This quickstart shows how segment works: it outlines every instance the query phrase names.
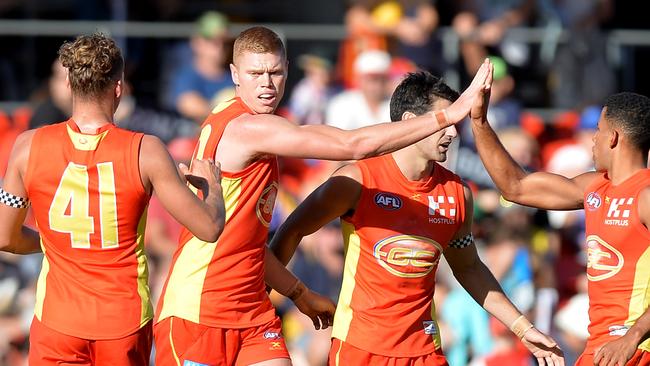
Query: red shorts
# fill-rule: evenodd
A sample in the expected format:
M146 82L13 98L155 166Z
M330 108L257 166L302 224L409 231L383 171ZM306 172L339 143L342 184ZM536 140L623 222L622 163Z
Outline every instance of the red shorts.
M650 353L642 350L637 349L637 350L629 361L624 366L650 366ZM595 354L585 354L583 353L576 362L575 366L593 366L594 358Z
M35 316L31 323L30 335L29 366L36 366L63 365L100 366L121 365L148 366L152 342L152 321L148 322L145 326L131 335L116 340L91 340L79 338L63 334L45 326Z
M156 349L155 362L156 366L175 366L187 364L196 365L246 365L281 358L290 359L281 331L281 320L276 316L274 320L261 326L239 329L233 329L210 327L175 317L167 318L157 323L154 327L154 336Z
M360 349L333 337L328 362L329 366L363 365L382 366L448 366L447 361L441 350L425 355L413 357L393 357L374 354Z

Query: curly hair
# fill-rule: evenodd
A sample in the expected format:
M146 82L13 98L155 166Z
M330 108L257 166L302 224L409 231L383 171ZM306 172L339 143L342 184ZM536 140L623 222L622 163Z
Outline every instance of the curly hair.
M124 62L119 48L112 39L100 33L89 35L78 36L74 41L66 42L61 46L58 52L60 62L68 71L70 85L74 95L95 97L100 95L114 82L121 78L124 67Z

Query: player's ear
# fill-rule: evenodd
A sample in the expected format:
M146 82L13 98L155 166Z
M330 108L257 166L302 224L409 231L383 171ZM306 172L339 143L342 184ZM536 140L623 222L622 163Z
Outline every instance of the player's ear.
M620 136L618 131L616 129L612 129L610 132L609 141L609 147L612 148L616 147L618 145Z
M114 88L115 96L116 98L120 98L122 96L123 90L123 82L122 80L118 80L116 83L115 90Z
M238 86L240 85L239 80L239 76L237 68L232 62L229 66L230 67L231 75L233 82L236 86Z
M401 120L407 120L416 117L416 115L414 113L407 111L403 113L401 117Z

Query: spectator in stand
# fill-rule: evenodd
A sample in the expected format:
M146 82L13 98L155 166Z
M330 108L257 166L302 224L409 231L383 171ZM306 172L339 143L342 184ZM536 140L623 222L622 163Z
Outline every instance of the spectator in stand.
M67 85L67 74L66 70L57 58L52 65L52 72L48 81L48 96L46 100L41 103L35 108L34 112L29 121L28 125L31 130L39 127L64 121L70 117L72 105L72 97L71 92Z
M464 0L459 2L460 11L452 20L453 28L461 39L461 52L466 72L472 76L490 52L488 48L499 48L500 52L510 64L521 66L527 61L527 50L523 44L510 42L504 43L502 39L509 28L520 25L529 18L535 4L535 0Z
M396 55L411 60L419 67L437 74L442 72L439 42L433 36L435 30L439 23L439 15L431 0L356 0L346 13L346 24L351 40L357 40L357 45L364 46L363 40L374 37L381 40L377 44L383 44ZM371 46L370 42L366 41L366 47ZM365 51L363 48L359 48L359 52Z
M299 67L304 71L304 77L297 83L292 92L289 101L289 109L290 119L296 123L301 125L308 124L322 124L325 120L325 111L328 103L335 93L335 89L332 83L332 62L321 51L315 50L299 56L298 63Z
M387 97L388 74L391 61L390 55L384 51L372 50L363 52L355 61L354 66L358 82L358 88L342 92L333 98L327 108L326 117L326 124L346 130L350 130L385 121L389 119L389 101Z
M228 36L228 19L218 12L210 11L205 13L197 20L194 33L190 40L190 45L192 53L192 60L181 65L179 70L173 71L173 78L171 82L171 96L175 109L184 117L194 120L198 123L202 122L219 100L227 100L234 95L234 85L225 65L227 55L226 44Z
M121 128L153 135L159 138L166 144L177 138L191 138L196 136L198 132L198 127L196 123L189 119L178 116L172 113L145 108L138 104L136 99L133 93L131 85L125 80L121 101L115 113L115 124Z

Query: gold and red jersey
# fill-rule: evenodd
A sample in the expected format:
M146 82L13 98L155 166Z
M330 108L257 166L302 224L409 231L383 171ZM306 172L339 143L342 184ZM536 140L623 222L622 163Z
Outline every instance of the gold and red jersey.
M638 193L650 185L650 170L645 169L638 172L619 185L613 185L605 174L601 175L585 189L584 204L586 220L586 239L588 259L587 267L590 323L588 328L589 336L584 354L593 354L596 348L623 335L647 309L650 301L650 235L647 228L641 223L638 211ZM650 352L650 340L646 340L637 347Z
M391 155L356 162L362 174L362 189L355 213L341 217L345 248L345 261L342 287L335 315L332 337L372 353L393 357L413 357L432 353L441 348L439 329L436 319L433 299L436 271L441 255L465 219L465 202L461 178L436 163L430 177L423 181L410 181L405 178Z
M239 172L222 172L222 186L226 212L226 225L220 237L215 243L204 242L195 237L186 229L182 230L179 246L174 255L167 281L159 302L157 312L157 321L173 316L208 326L226 328L245 328L261 325L274 319L275 312L265 290L264 273L265 246L278 187L278 165L276 156L258 159ZM203 159L214 158L224 130L233 120L242 115L252 113L238 97L218 105L202 126L198 144L194 153L195 158Z
M121 129L109 123L93 134L82 134L73 120L61 123L40 128L34 132L25 179L25 184L40 234L44 258L37 285L35 315L44 325L64 334L87 339L115 339L129 335L141 328L153 317L148 284L148 272L143 241L146 207L150 198L143 186L139 171L139 154L142 134Z

